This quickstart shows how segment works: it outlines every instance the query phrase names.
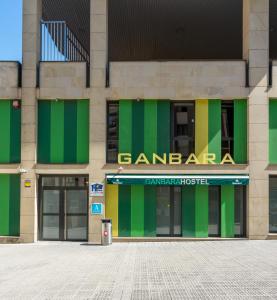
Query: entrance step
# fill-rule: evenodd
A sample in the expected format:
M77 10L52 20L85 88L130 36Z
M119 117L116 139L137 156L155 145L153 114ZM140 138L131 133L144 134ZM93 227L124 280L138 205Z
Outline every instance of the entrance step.
M0 236L0 244L9 244L20 243L20 237L6 236Z
M226 241L235 240L233 241L242 240L249 240L246 238L194 238L174 237L150 237L148 238L144 237L140 238L136 237L119 237L115 238L114 236L113 241L113 242L117 243L132 242L181 242L194 241L192 242L201 241Z

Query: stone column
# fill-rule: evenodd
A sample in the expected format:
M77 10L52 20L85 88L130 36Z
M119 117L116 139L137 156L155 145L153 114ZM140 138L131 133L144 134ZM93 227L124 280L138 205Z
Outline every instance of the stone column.
M268 209L269 203L268 178L268 174L266 170L268 165L268 139L269 131L268 108L268 76L269 54L269 0L244 0L244 48L243 50L244 58L249 61L250 90L249 93L249 118L248 122L249 126L249 151L250 179L248 209L248 235L250 239L265 239L268 233L269 213Z
M105 85L105 74L107 51L107 5L106 0L91 0L91 19L90 38L91 78L90 116L90 175L89 173L90 183L94 182L105 183L105 173L102 169L106 162L106 108ZM89 241L93 243L101 243L101 220L105 214L97 216L95 215L89 217ZM105 197L90 197L90 203L101 203L105 204Z
M22 242L33 242L37 240L37 206L36 183L36 177L34 168L36 161L36 77L37 63L39 60L40 46L40 30L41 8L41 0L23 0L23 61L22 70L23 74L22 89L22 133L21 156L21 169L25 170L21 177L21 204L20 235ZM24 182L27 178L31 180L31 188L24 188Z

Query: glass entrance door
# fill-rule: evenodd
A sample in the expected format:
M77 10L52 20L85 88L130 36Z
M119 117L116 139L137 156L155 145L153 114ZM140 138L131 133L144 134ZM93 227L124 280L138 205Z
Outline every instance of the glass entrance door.
M157 218L157 224L156 230L157 236L181 236L181 187L157 187L157 212L156 210Z
M72 180L67 180L71 177L46 177L47 180L40 180L40 186L41 190L40 197L40 231L40 239L44 240L79 241L87 241L88 213L88 191L86 181L76 177Z

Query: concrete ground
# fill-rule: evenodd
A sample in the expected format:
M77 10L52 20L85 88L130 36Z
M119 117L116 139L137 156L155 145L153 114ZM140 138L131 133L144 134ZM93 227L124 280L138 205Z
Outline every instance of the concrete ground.
M0 245L0 299L126 299L277 299L277 241L252 241L242 240L238 241L175 242L153 243L116 243L109 247L80 245L80 243L54 243L42 242L37 244L19 245Z

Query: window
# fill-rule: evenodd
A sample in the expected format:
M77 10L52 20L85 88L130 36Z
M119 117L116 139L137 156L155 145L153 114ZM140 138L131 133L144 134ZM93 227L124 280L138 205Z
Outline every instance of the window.
M277 233L277 177L275 176L271 176L269 180L269 232L272 233Z
M190 154L194 152L194 119L195 110L194 103L174 103L173 106L173 152L178 153L182 153L183 157L183 160L187 159Z
M119 106L118 102L109 102L107 108L107 162L110 163L117 163L118 150L118 146L119 134L118 135L119 129Z
M235 186L235 236L238 237L244 237L246 234L246 187L244 186Z
M222 158L227 153L231 154L233 157L234 133L234 107L233 102L222 102L222 153Z

